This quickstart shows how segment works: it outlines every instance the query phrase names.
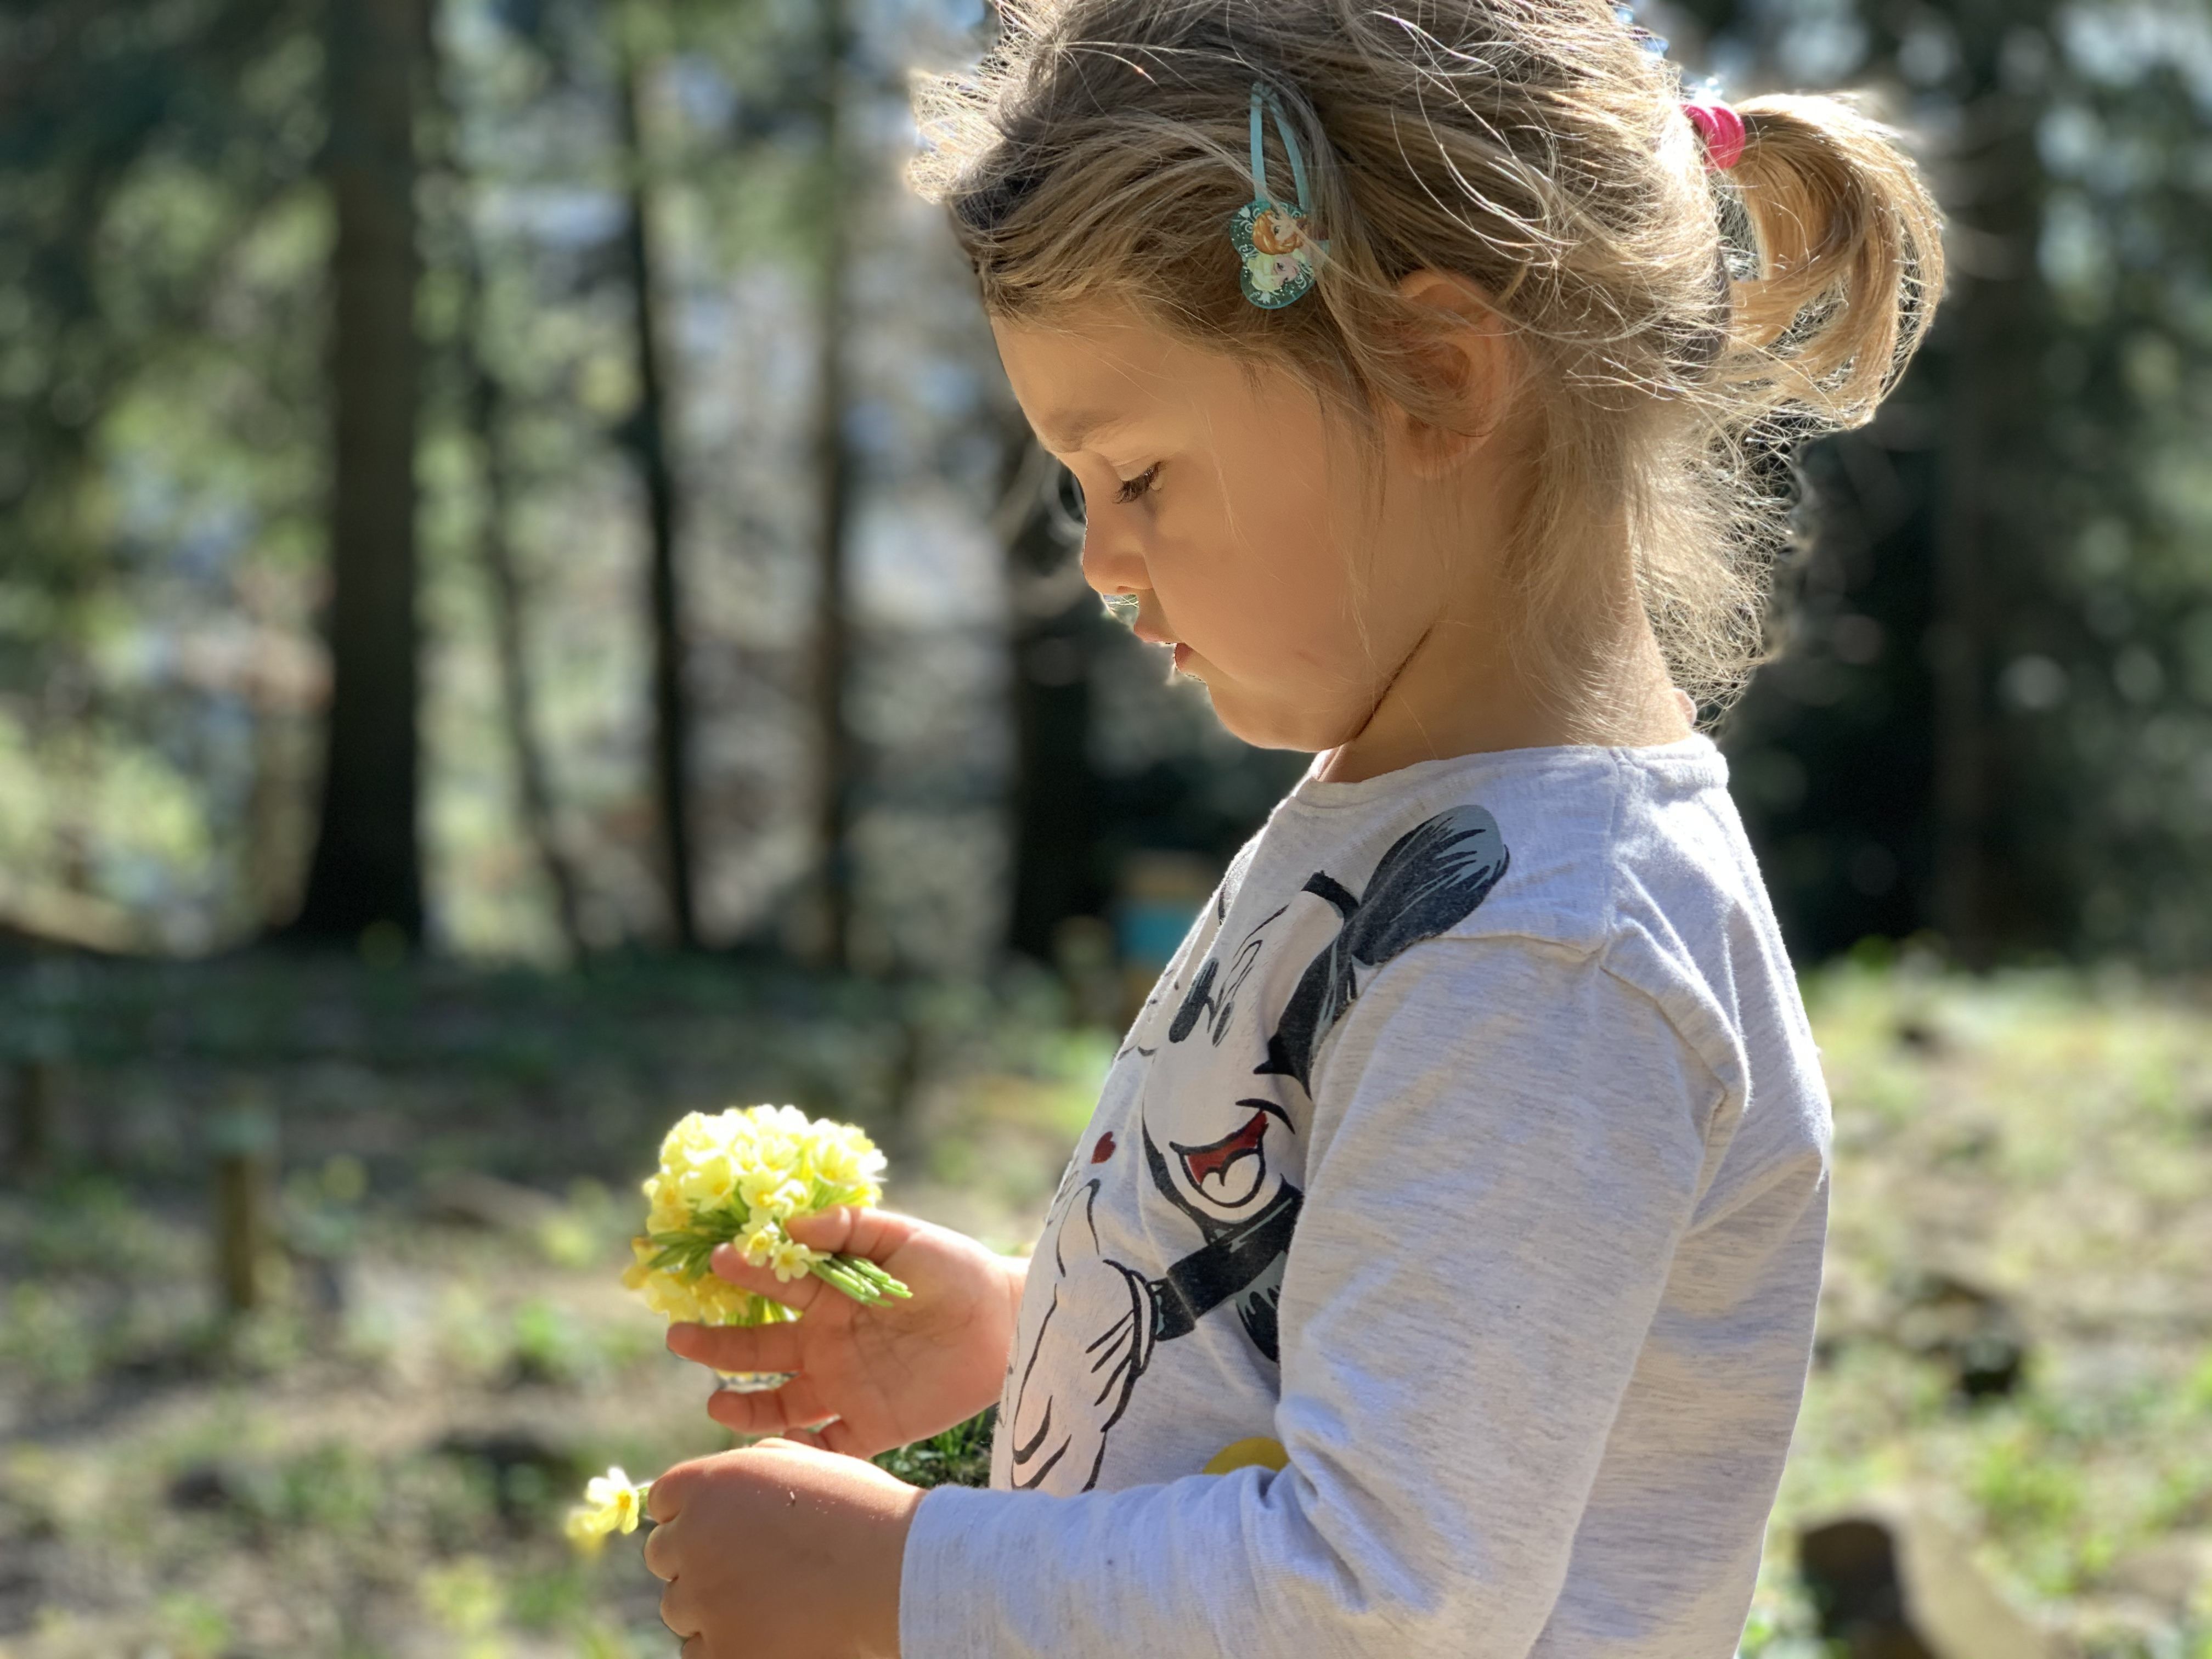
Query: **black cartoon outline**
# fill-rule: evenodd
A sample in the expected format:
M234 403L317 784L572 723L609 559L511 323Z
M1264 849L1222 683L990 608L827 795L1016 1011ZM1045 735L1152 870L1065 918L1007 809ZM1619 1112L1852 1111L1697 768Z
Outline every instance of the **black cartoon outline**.
M1188 1038L1204 1016L1212 1043L1218 1048L1226 1034L1234 1014L1237 994L1256 965L1264 947L1263 931L1289 909L1285 904L1250 928L1231 961L1218 996L1212 988L1222 962L1210 954L1193 979L1170 1024L1169 1042L1180 1043Z
M1327 900L1339 914L1339 932L1309 965L1285 1006L1256 1075L1288 1074L1310 1091L1311 1066L1322 1042L1358 994L1356 968L1378 969L1409 946L1443 933L1478 908L1508 870L1510 856L1495 819L1486 809L1468 804L1436 815L1400 837L1378 861L1364 896L1354 895L1324 872L1316 872L1303 890Z
M1146 1182L1196 1227L1201 1243L1154 1279L1103 1254L1096 1210L1116 1147L1111 1127L1094 1142L1083 1181L1073 1160L1050 1233L1056 1279L1018 1381L1010 1368L1006 1425L1014 1486L1037 1488L1088 1435L1091 1462L1079 1491L1095 1487L1110 1437L1161 1345L1191 1333L1206 1315L1227 1304L1259 1354L1279 1364L1279 1306L1283 1271L1304 1201L1304 1190L1282 1179L1263 1204L1271 1165L1267 1146L1276 1124L1296 1142L1297 1130L1282 1103L1257 1095L1237 1100L1252 1113L1220 1138L1193 1146L1168 1138L1164 1152L1145 1118L1140 1089L1136 1112ZM1303 886L1336 911L1336 931L1299 975L1252 1075L1288 1077L1307 1093L1319 1048L1359 994L1358 969L1376 970L1411 945L1448 932L1474 913L1507 872L1510 855L1494 817L1470 804L1436 814L1399 837L1377 861L1362 896L1319 870ZM1068 1290L1098 1304L1092 1319L1104 1322L1066 1367L1098 1380L1086 1408L1060 1412L1048 1393L1035 1421L1025 1416L1030 1386ZM1219 957L1208 954L1176 1010L1168 1040L1180 1044L1206 1017L1212 1045L1218 1047L1264 945L1259 933L1286 911L1285 905L1246 933L1223 977ZM1072 1263L1067 1246L1079 1210L1090 1250ZM1217 1213L1194 1201L1174 1175L1179 1166L1189 1190L1226 1213L1258 1203L1251 1214Z

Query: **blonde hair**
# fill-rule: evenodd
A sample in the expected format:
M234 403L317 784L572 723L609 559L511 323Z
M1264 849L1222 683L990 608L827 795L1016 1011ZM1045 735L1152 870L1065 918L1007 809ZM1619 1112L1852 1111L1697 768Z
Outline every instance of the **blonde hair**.
M1393 10L1352 0L1001 0L1000 40L974 75L924 79L916 94L926 146L912 173L918 190L945 205L993 313L1040 319L1107 295L1208 349L1290 365L1336 408L1370 428L1382 398L1448 428L1458 422L1423 370L1421 315L1399 295L1402 278L1426 268L1472 281L1521 343L1536 426L1530 507L1510 556L1534 621L1526 646L1561 705L1604 730L1605 676L1572 641L1577 601L1603 587L1582 554L1625 517L1634 586L1677 684L1710 713L1727 707L1763 655L1771 568L1788 528L1771 461L1808 435L1867 421L1925 331L1942 278L1939 212L1894 135L1837 97L1768 96L1739 105L1747 141L1735 168L1716 173L1680 106L1680 77L1600 0L1408 0ZM1306 157L1316 233L1328 243L1315 293L1280 311L1262 311L1242 297L1227 222L1255 191L1246 150L1254 81L1275 88ZM1289 176L1272 130L1267 174L1279 195Z

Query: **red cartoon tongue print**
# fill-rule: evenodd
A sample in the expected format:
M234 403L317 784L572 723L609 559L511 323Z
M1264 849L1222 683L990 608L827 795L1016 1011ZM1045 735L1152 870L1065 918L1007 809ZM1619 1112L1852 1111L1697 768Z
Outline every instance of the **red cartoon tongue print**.
M1260 1162L1261 1144L1270 1116L1265 1110L1255 1110L1249 1120L1228 1136L1208 1145L1193 1147L1170 1143L1194 1187L1217 1201L1235 1204L1249 1196L1256 1188L1264 1166ZM1255 1161L1249 1183L1237 1179L1231 1173L1233 1165L1248 1158ZM1240 1192L1228 1191L1232 1186L1244 1188Z
M1111 1131L1102 1133L1095 1146L1090 1162L1094 1165L1108 1161L1111 1158L1115 1149L1114 1138Z

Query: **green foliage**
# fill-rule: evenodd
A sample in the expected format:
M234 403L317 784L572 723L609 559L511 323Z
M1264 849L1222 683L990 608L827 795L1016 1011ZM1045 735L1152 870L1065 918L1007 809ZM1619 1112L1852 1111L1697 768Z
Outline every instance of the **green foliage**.
M2204 650L2212 626L2212 471L2201 436L2212 407L2212 182L2201 143L2212 21L2190 0L2129 5L1755 6L1710 0L1692 8L1720 30L1715 58L1759 67L1741 78L1875 87L1882 108L1909 129L1953 220L1953 276L1931 343L1880 420L1817 451L1808 464L1810 548L1793 581L1784 657L1763 675L1729 729L1737 787L1796 951L1819 960L1869 934L1942 933L1966 962L2118 956L2172 969L2212 957L2212 821L2204 811L2212 690Z
M314 1613L283 1650L310 1659L400 1650L404 1642L356 1610L365 1599L435 1650L646 1654L652 1588L630 1547L579 1565L557 1530L584 1472L617 1462L642 1475L727 1443L700 1410L709 1379L662 1350L659 1324L615 1285L619 1249L550 1255L527 1206L511 1226L471 1230L424 1217L412 1200L425 1173L495 1152L525 1123L542 1193L579 1168L603 1177L550 1206L609 1247L637 1215L623 1163L646 1164L674 1105L748 1097L738 1079L781 1043L818 1065L842 1050L852 1098L870 1097L875 991L764 989L673 966L606 987L617 1014L592 1012L592 985L356 969L269 1020L226 1005L269 994L252 974L207 973L191 1005L199 1048L130 1011L161 1002L131 968L82 975L68 1006L109 1042L82 1082L88 1099L129 1100L154 1076L173 1107L200 1066L233 1089L251 1074L278 1104L295 1200L346 1212L349 1307L335 1320L315 1311L302 1274L228 1347L208 1339L202 1224L161 1162L0 1198L0 1405L33 1433L0 1452L0 1552L35 1539L32 1562L99 1560L148 1583L187 1584L239 1632L277 1582L284 1607ZM2212 1528L2212 1357L2190 1310L2206 1304L2198 1241L2212 1178L2212 1042L2200 1006L2122 977L2024 973L1972 982L1872 951L1807 981L1838 1119L1832 1243L1817 1358L1743 1646L1744 1659L1830 1659L1794 1573L1794 1526L1886 1488L1929 1493L2005 1594L2063 1624L2087 1626L2131 1557L2171 1535ZM959 990L912 994L894 1012L925 1018L932 1072L916 1082L912 1132L1000 1151L974 1190L917 1185L925 1212L965 1224L959 1205L1000 1220L1007 1246L1028 1242L1068 1152L1074 1093L1103 1060L1094 1042L1061 1036L1046 1003L991 1002ZM2034 1346L2023 1384L2008 1398L1968 1402L1941 1358L1906 1345L1898 1314L1917 1272L1965 1271L2015 1307ZM988 1480L989 1415L878 1460L917 1485ZM600 1074L594 1088L546 1092L506 1064L503 1021L559 1028L553 1075ZM2209 1610L2177 1610L2150 1639L2084 1638L2089 1659L2197 1659ZM185 1648L149 1595L123 1635L90 1623L33 1656ZM629 1107L605 1080L653 1054L686 1054L707 1072L645 1072ZM292 1044L252 1071L246 1036L264 1028ZM81 1241L152 1229L112 1261ZM474 1141L440 1127L463 1115L489 1127ZM395 1024L344 1012L383 998Z
M943 1485L981 1487L988 1485L991 1442L996 1418L995 1407L972 1419L925 1440L882 1454L874 1460L878 1466L915 1486L926 1488Z

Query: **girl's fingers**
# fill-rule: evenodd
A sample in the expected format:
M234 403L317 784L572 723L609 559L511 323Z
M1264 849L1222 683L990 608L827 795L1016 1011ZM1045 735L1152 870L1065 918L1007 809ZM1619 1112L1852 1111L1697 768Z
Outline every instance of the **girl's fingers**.
M885 1448L869 1443L841 1418L825 1424L814 1432L814 1442L826 1450L839 1455L864 1459Z
M720 1390L710 1396L707 1406L709 1417L734 1433L756 1437L781 1433L792 1429L821 1424L836 1414L823 1401L817 1389L802 1375L776 1389L763 1391Z
M681 1638L679 1652L696 1659L704 1650L704 1638L687 1606L688 1598L681 1595L677 1584L672 1581L660 1599L659 1615L665 1626Z
M816 1249L856 1255L879 1262L902 1248L913 1237L914 1224L906 1218L872 1209L845 1206L793 1218L787 1228L793 1240Z
M675 1547L674 1526L672 1519L659 1521L646 1536L642 1551L643 1563L653 1576L665 1581L672 1581L676 1571L672 1555Z
M802 1340L799 1326L788 1323L757 1327L713 1327L688 1323L671 1324L667 1335L667 1347L678 1356L727 1372L795 1372L801 1370Z
M709 1259L712 1271L725 1280L804 1313L828 1286L809 1273L787 1283L779 1279L771 1268L750 1266L734 1246L726 1243L716 1246Z

